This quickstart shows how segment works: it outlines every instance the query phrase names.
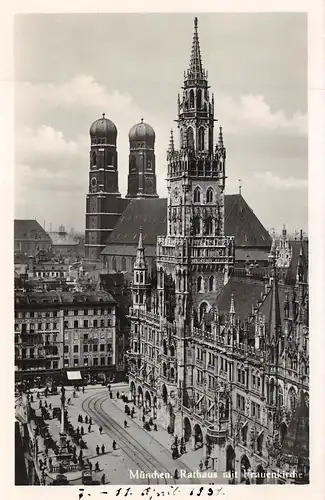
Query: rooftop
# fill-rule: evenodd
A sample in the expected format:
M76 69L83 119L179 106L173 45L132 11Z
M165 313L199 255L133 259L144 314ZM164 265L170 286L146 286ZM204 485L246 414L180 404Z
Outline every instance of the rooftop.
M51 242L51 239L47 233L37 221L36 219L14 219L14 239L17 240L27 239L36 240L41 240Z
M43 305L52 305L59 304L68 306L76 304L85 305L88 303L94 304L107 303L115 303L115 301L111 294L102 291L94 292L59 292L52 291L48 292L15 293L15 307L16 309L22 306L29 306L33 307Z

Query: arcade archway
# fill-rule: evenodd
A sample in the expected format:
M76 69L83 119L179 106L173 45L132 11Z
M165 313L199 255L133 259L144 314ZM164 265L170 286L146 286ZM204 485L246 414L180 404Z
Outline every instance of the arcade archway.
M167 404L168 396L167 389L165 385L163 385L162 388L162 397L164 404Z
M136 399L136 389L135 384L132 380L130 386L131 398L132 400L135 405Z
M138 403L140 407L143 403L143 392L141 386L139 386L138 389Z
M145 407L147 411L151 409L151 396L149 392L147 390L145 393Z
M194 429L195 447L195 449L203 447L203 435L202 430L199 424L195 424Z
M233 448L230 444L227 448L226 453L226 471L233 471L235 468L235 453Z
M189 419L187 418L189 417L185 417L184 420L184 438L185 442L188 442L191 436L192 432L191 424Z
M247 474L248 471L251 467L250 463L246 455L243 455L240 462L240 478L241 482L244 482L248 484L250 483L250 480Z
M265 476L264 478L265 472L262 466L260 464L256 469L256 484L264 484L265 480Z

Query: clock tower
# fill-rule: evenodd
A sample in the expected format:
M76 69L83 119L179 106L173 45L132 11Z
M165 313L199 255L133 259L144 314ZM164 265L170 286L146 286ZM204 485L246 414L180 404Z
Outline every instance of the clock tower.
M130 147L129 162L128 189L126 198L158 198L156 190L156 171L154 145L155 145L155 133L152 127L141 119L141 122L135 125L130 129L129 136Z
M117 129L114 123L107 119L103 113L102 118L97 120L91 125L90 130L91 147L90 152L89 189L86 200L86 221L85 244L85 256L87 260L95 261L100 260L100 253L105 247L105 243L109 235L113 229L119 217L118 203L121 196L119 192L118 181L118 158L116 146L117 134Z

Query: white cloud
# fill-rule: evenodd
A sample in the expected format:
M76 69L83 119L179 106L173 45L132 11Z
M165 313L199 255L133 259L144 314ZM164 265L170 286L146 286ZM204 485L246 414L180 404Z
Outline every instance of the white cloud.
M265 100L265 96L248 94L242 96L237 100L229 96L219 95L216 100L215 108L217 116L224 126L226 131L230 133L236 133L246 135L251 133L258 134L267 132L288 133L298 135L307 134L307 116L297 111L293 116L288 117L283 110L272 111L271 108Z
M255 177L264 183L268 186L281 190L291 190L306 189L308 185L308 179L289 177L280 177L275 175L270 171L265 172L255 172Z

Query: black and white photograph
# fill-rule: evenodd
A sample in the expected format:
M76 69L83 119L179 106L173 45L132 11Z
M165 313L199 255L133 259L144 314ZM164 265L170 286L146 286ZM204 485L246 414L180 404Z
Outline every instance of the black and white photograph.
M164 487L221 485L306 485L310 483L309 353L308 96L308 17L306 12L190 12L175 13L24 13L14 15L14 324L15 486L122 486Z

